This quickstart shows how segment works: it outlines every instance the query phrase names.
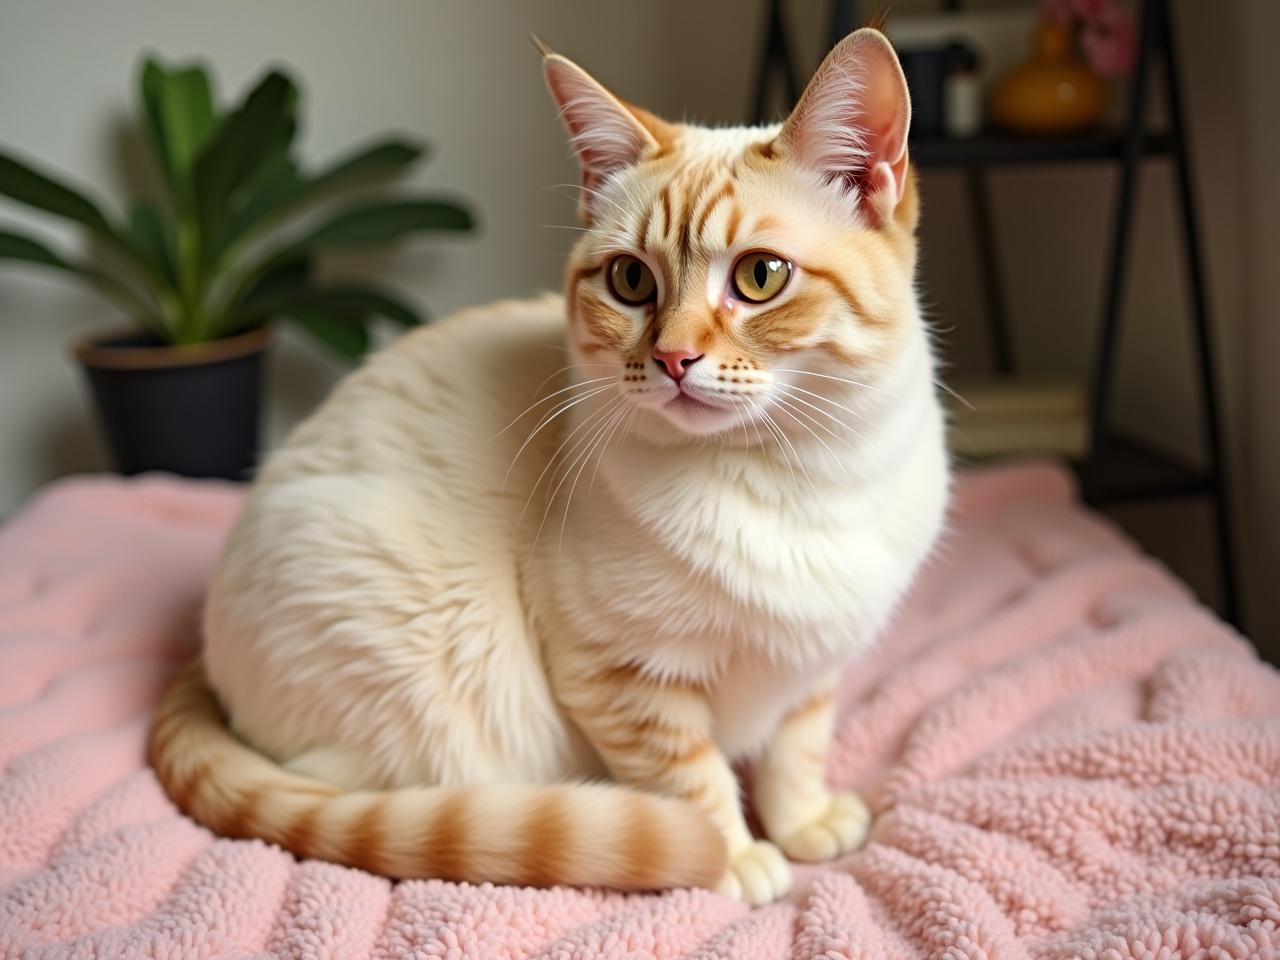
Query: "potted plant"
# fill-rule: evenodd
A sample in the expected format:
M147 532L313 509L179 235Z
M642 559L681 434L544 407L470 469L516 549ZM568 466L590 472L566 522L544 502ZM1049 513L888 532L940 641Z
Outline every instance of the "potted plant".
M395 138L370 143L315 172L304 169L294 154L299 89L284 72L269 71L232 110L218 108L207 70L195 64L169 69L148 58L140 76L140 120L162 188L157 199L133 198L123 219L111 215L83 193L0 149L0 195L81 226L91 242L89 259L71 259L37 238L0 225L0 258L38 264L87 282L122 307L133 320L134 328L93 334L75 343L74 352L86 370L118 469L125 473L161 469L192 476L244 477L256 458L263 354L273 320L291 320L341 355L357 359L370 346L370 321L379 316L407 326L421 322L416 310L387 292L367 285L324 285L316 278L316 257L324 251L381 246L420 232L469 230L473 221L464 207L443 200L401 194L352 200L316 220L286 230L289 220L319 199L404 172L422 156L422 145Z

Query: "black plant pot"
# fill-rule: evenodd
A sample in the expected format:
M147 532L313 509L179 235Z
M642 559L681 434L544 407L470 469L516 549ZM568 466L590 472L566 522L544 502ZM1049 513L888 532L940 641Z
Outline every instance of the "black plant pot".
M149 471L163 471L191 477L247 480L257 460L264 355L270 336L262 329L222 340L190 346L169 346L144 333L90 337L75 344L73 352L85 369L118 472L128 475Z

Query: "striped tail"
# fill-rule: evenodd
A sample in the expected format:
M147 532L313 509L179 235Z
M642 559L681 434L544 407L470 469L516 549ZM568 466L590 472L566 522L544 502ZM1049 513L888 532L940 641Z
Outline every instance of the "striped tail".
M344 792L315 780L289 773L233 736L197 660L182 670L160 704L151 734L151 758L159 779L180 809L222 835L273 842L301 857L321 859L396 878L424 878L546 886L559 884L601 886L638 890L680 886L714 886L727 865L724 842L709 820L693 807L680 801L606 784L518 784Z

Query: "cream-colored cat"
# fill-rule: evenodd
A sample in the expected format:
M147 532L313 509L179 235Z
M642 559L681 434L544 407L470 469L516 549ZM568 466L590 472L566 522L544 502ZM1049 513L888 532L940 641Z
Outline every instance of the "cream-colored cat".
M909 101L895 54L880 33L862 29L836 47L782 127L713 129L668 124L617 99L570 61L547 52L544 71L582 162L584 230L568 265L565 296L480 308L406 337L351 376L266 464L220 562L207 604L203 661L184 672L158 713L152 746L157 772L179 805L218 831L394 876L644 888L701 883L758 904L789 890L788 861L834 858L862 842L870 814L856 795L828 792L823 773L840 667L870 648L940 530L949 476L930 345L913 290L917 197L906 159ZM743 818L732 762L752 761L755 805L768 840L754 841Z

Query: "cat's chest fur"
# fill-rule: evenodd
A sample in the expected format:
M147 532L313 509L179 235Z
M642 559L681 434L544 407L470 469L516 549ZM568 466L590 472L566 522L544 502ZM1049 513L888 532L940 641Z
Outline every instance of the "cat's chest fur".
M825 675L871 647L937 533L946 496L946 469L940 444L919 439L942 429L934 400L927 392L918 410L905 409L912 423L893 425L913 441L875 481L851 484L841 471L823 472L813 459L809 476L802 476L782 457L766 458L730 449L714 455L631 445L608 458L594 491L576 496L566 519L564 541L555 536L542 551L564 630L609 646L610 655L658 676L690 680L705 685L721 748L730 756L748 755L762 746L784 712L799 703Z

